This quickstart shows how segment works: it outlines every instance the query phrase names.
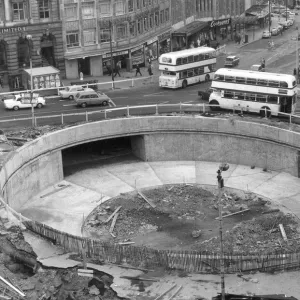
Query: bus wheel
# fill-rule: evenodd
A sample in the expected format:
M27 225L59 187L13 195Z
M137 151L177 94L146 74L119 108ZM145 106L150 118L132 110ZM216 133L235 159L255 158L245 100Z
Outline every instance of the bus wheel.
M182 88L185 89L187 86L187 81L185 79L182 84Z
M207 74L205 77L205 82L208 82L210 80L210 76Z
M262 107L260 111L260 113L261 117L265 117L269 118L271 115L271 111L269 107Z
M211 111L215 111L219 109L219 102L215 100L213 100L209 102L209 105L213 105L211 106L210 107Z

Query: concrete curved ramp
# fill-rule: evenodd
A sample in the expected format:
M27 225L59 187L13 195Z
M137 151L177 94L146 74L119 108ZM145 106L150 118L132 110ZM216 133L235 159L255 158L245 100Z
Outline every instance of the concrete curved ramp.
M45 190L30 202L20 207L19 212L29 218L43 223L56 229L75 235L81 235L81 226L85 217L96 207L108 199L124 193L139 189L166 184L187 183L192 183L210 185L216 185L216 172L220 163L199 161L173 161L143 162L136 159L132 159L123 163L117 163L96 167L89 167L66 177L65 180ZM256 193L269 198L276 204L280 204L300 218L300 179L284 172L264 171L260 168L252 169L248 166L230 164L230 169L222 174L225 181L226 187L249 191Z

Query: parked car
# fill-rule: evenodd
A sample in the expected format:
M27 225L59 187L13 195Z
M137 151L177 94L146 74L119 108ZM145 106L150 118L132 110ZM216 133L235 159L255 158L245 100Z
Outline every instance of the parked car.
M59 95L62 99L66 99L73 100L76 94L81 91L94 91L93 89L84 87L85 86L78 85L74 85L72 86L67 87L63 90L60 90Z
M283 26L284 29L288 29L290 26L288 22L289 21L282 21L278 24L282 26Z
M250 69L250 70L255 71L264 72L265 71L265 67L264 69L260 64L254 64L256 65L252 65Z
M23 94L18 94L14 95L9 99L5 99L3 100L4 106L6 109L11 109L16 111L20 109L21 108L31 108L33 103L33 106L37 108L41 108L46 105L46 101L42 96L41 98L38 94L34 93L32 99L32 103L31 101L31 97L30 93L21 93Z
M200 100L206 100L208 101L210 96L213 91L213 89L212 88L208 88L204 91L198 91L198 95Z
M111 100L106 94L92 90L93 91L85 91L87 90L77 93L75 97L76 105L84 108L88 106L94 105L98 105L107 106Z
M294 24L294 20L293 19L289 19L288 18L287 23L289 27L293 25Z
M269 31L263 31L262 38L270 38L271 36L271 32Z
M280 31L279 32L279 28L275 27L277 28L272 28L271 30L271 34L274 36L278 35Z
M240 58L236 56L228 56L228 58L227 56L225 60L224 67L225 67L229 68L234 67L238 65L239 65Z

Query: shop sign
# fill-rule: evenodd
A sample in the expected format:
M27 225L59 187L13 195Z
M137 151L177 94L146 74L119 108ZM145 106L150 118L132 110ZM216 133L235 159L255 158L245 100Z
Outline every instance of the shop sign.
M209 22L209 27L213 28L217 27L226 26L231 24L231 18L226 18L228 19L214 20Z
M185 37L188 35L185 33L172 33L172 37Z
M156 37L152 39L147 41L146 44L148 45L152 44L157 41L157 37Z
M143 45L138 47L137 47L131 50L131 54L132 62L133 65L144 64L145 60L144 53L144 49Z
M21 32L26 31L26 27L10 27L8 28L1 28L0 30L0 34L8 34L17 32Z
M124 50L122 51L114 52L112 53L113 57L121 55L128 55L128 50ZM111 57L111 53L105 53L107 54L103 54L102 57L103 58L109 58Z
M158 41L159 42L161 42L170 38L171 32L172 31L168 31L164 33L158 36L157 35Z
M143 48L144 45L142 45L144 44L140 45L136 47L131 49L131 53L132 53L139 50Z

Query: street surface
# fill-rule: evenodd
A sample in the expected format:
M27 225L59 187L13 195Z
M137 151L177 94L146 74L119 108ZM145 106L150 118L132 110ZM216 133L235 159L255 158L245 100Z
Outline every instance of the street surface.
M226 55L238 55L240 59L239 69L248 69L254 64L259 64L262 57L266 59L266 72L276 72L280 73L293 74L293 70L296 64L296 47L297 43L295 39L297 35L296 27L300 22L300 16L296 16L295 24L287 30L282 35L272 36L276 48L273 51L268 49L268 43L269 39L260 39L245 46L237 45L230 45L227 49L227 54L219 56L217 60L217 68L223 68ZM197 104L202 103L198 97L198 90L204 90L210 86L210 82L187 87L186 89L173 90L160 88L157 82L153 82L140 87L116 89L104 92L112 99L111 107L142 106L147 105L184 103ZM38 117L58 115L55 117L37 120L37 125L56 124L61 124L61 114L64 114L63 121L67 122L86 121L86 115L74 116L65 116L65 114L84 113L87 111L100 111L108 108L107 118L124 116L127 112L123 110L115 112L109 110L109 107L90 107L85 109L77 108L74 101L66 100L48 99L46 107L39 109L35 109L35 116ZM10 119L31 118L31 110L7 111L0 104L0 121ZM1 129L15 127L30 126L31 120L24 120L24 121L0 123ZM146 114L155 112L155 108L137 109L131 110L132 113ZM104 117L104 112L89 116L89 120L98 120ZM273 17L272 28L277 26L278 17ZM159 112L170 112L170 108L163 108L159 107ZM296 110L296 114L300 112L300 105ZM174 108L174 112L178 111L178 108Z

